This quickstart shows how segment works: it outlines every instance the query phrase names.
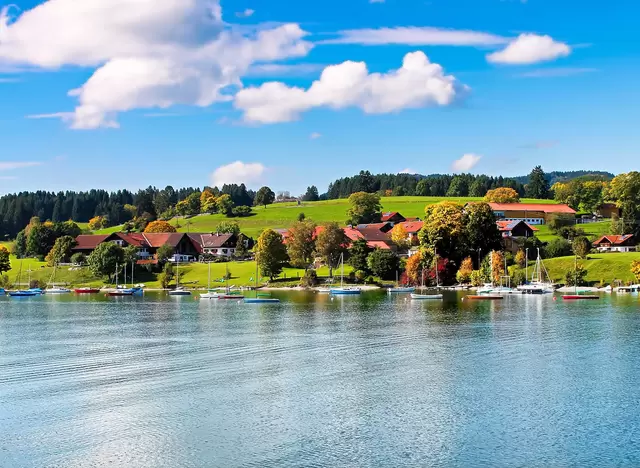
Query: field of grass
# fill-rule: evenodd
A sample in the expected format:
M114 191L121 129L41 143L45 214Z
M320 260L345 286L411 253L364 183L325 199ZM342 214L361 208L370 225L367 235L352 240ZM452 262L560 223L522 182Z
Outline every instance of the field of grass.
M605 284L612 284L615 280L619 280L625 283L636 281L633 275L630 271L630 263L635 260L640 260L640 252L633 252L631 253L601 253L589 255L588 260L578 260L579 264L587 269L586 281L591 284L602 282ZM544 260L544 264L547 269L552 280L559 283L564 283L566 272L573 270L575 262L575 257L571 256Z
M255 286L256 262L229 262L228 264L220 263L211 264L211 271L212 287L224 286L225 282L223 281L227 264L231 275L229 286ZM54 270L45 263L32 258L20 260L11 255L12 268L7 274L12 284L18 283L18 275L20 275L20 285L25 288L30 279L39 281L44 287L51 279ZM87 268L81 268L59 267L56 272L55 283L74 287L88 286L101 287L105 285L105 280L93 276ZM190 288L206 288L208 284L208 265L199 263L181 264L179 270L181 283ZM300 277L304 275L304 269L286 268L274 284L298 285ZM150 288L161 288L156 275L146 272L137 272L134 278L134 283L143 283ZM329 276L328 268L321 268L317 270L318 276L323 279ZM353 270L350 266L345 265L345 275ZM266 283L269 279L260 277L259 285Z
M346 213L349 207L347 198L316 202L303 202L299 205L292 203L273 204L266 207L254 207L254 215L246 218L232 218L240 225L242 232L251 237L257 238L262 230L268 228L276 229L288 227L297 220L300 213L304 213L306 217L319 224L335 221L343 225L346 220ZM483 198L465 197L411 197L382 197L383 211L397 211L406 217L424 217L424 210L427 205L438 203L442 201L452 201L462 203L473 201L481 201ZM229 219L222 215L200 215L189 219L175 219L170 222L182 232L213 232L218 224ZM117 232L122 227L116 226L95 232L102 234ZM523 202L530 203L553 203L553 200L534 200L524 199Z
M603 221L603 222L583 224L576 225L577 229L582 229L585 233L592 241L610 232L610 228L611 224L610 221ZM538 230L535 235L543 242L547 242L557 237L556 235L551 232L548 225L535 226Z

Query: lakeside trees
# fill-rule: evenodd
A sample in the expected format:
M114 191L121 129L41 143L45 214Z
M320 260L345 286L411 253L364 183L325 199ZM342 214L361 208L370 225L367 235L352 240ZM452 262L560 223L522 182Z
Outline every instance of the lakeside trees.
M100 277L105 277L114 273L118 264L122 264L124 260L124 252L122 247L110 242L99 244L97 247L87 258L87 264L93 275Z
M282 269L287 259L287 253L284 245L282 236L278 233L270 229L266 229L259 237L255 248L256 260L261 274L268 277L272 280L282 272Z
M257 191L254 201L255 205L261 205L265 207L270 204L274 202L276 197L274 192L267 186L263 186Z
M355 225L379 222L381 214L382 207L379 195L362 191L352 194L349 198L349 202L350 206L347 212L347 224Z
M317 236L316 243L316 252L322 259L329 268L329 276L333 278L333 271L339 264L341 256L347 251L346 246L349 240L344 233L343 229L336 223L327 223Z
M286 246L287 252L291 265L300 268L308 269L313 261L313 255L315 251L315 236L316 224L309 220L295 222L289 229Z
M0 275L11 270L10 254L8 249L4 246L0 244Z
M160 221L154 221L149 223L144 230L145 233L173 233L177 232L176 228L167 222L159 220Z

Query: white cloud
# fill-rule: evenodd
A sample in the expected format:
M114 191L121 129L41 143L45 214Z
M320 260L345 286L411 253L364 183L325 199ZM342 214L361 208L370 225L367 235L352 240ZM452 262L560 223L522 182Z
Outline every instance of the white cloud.
M310 139L314 140L317 139L318 139L322 136L321 134L317 132L313 132L312 134L311 132Z
M415 170L410 168L405 168L398 173L401 174L415 174L419 173Z
M369 114L397 112L403 109L450 105L469 88L459 84L453 75L445 75L442 66L431 62L422 51L406 54L401 68L384 73L369 73L365 63L348 61L325 68L320 78L307 89L292 87L280 82L269 82L262 85L241 90L236 94L234 106L244 112L244 122L272 123L294 121L304 112L318 107L328 107L334 109L357 107Z
M307 63L301 63L297 64L257 64L252 66L247 72L247 76L260 77L298 77L312 75L317 73L323 69L327 65Z
M62 112L48 115L67 119L73 128L117 127L117 113L139 108L166 109L177 104L206 107L214 103L231 99L228 93L230 88L242 86L240 79L254 63L281 60L306 55L313 45L302 39L306 34L297 24L287 24L255 31L235 30L222 21L222 13L218 0L97 0L80 2L73 0L49 0L12 19L6 6L0 13L0 64L37 67L54 70L64 66L92 67L97 69L83 86L68 93L80 101L73 113Z
M244 11L235 13L237 14L235 15L240 18L247 18L252 16L255 12L255 10L248 8L244 10Z
M582 74L591 73L599 71L598 69L594 68L563 67L562 67L558 67L554 68L550 68L534 70L522 73L518 75L519 77L534 78L541 78L564 77L572 76Z
M32 162L34 161L28 162L12 161L0 162L0 171L5 171L18 169L39 166L43 163L40 162Z
M220 188L225 184L239 183L243 183L248 186L252 186L261 182L267 169L262 163L245 163L241 161L237 161L217 168L212 174L211 179L212 186L216 186Z
M482 156L471 153L463 155L460 159L456 160L452 163L452 171L457 172L463 172L471 170L472 168L476 166L482 157Z
M376 45L397 44L417 46L431 45L448 46L493 46L507 44L510 39L489 33L467 30L459 30L429 27L397 27L393 28L361 29L339 31L337 38L320 42L326 44L347 44Z
M548 35L542 36L534 34L521 34L518 38L513 41L503 50L487 55L487 60L492 63L509 64L531 64L554 60L558 58L567 56L571 53L571 49L566 43L558 42Z

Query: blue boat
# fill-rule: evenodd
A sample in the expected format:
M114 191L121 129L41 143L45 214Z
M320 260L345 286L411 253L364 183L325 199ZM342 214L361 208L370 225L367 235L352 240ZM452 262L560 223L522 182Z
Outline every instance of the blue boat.
M0 288L0 296L2 296L6 295L6 291L2 288Z
M267 298L263 297L261 298L257 297L255 298L244 298L244 303L256 304L263 303L280 303L280 300L276 298Z
M19 291L13 291L9 292L9 296L12 297L31 297L36 296L41 294L34 291L28 290L21 290Z

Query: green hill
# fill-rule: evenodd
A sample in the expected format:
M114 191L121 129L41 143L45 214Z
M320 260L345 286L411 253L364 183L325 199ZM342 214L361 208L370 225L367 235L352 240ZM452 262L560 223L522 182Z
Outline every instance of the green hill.
M345 223L347 210L349 206L347 198L327 201L294 203L281 203L270 205L266 208L262 207L254 207L254 215L246 218L233 218L232 220L238 222L243 232L247 235L256 238L262 230L269 228L276 229L289 227L298 217L300 213L320 224L333 221L341 224ZM425 206L443 201L453 201L461 203L472 201L481 201L483 198L465 197L458 198L450 197L426 197L409 196L405 197L382 197L383 211L397 211L406 217L424 217ZM212 232L220 222L231 220L224 215L200 215L188 219L176 218L170 222L177 227L179 231L188 232ZM97 233L109 233L121 230L121 226L116 226L95 232ZM522 203L555 203L551 200L533 200L523 199Z

